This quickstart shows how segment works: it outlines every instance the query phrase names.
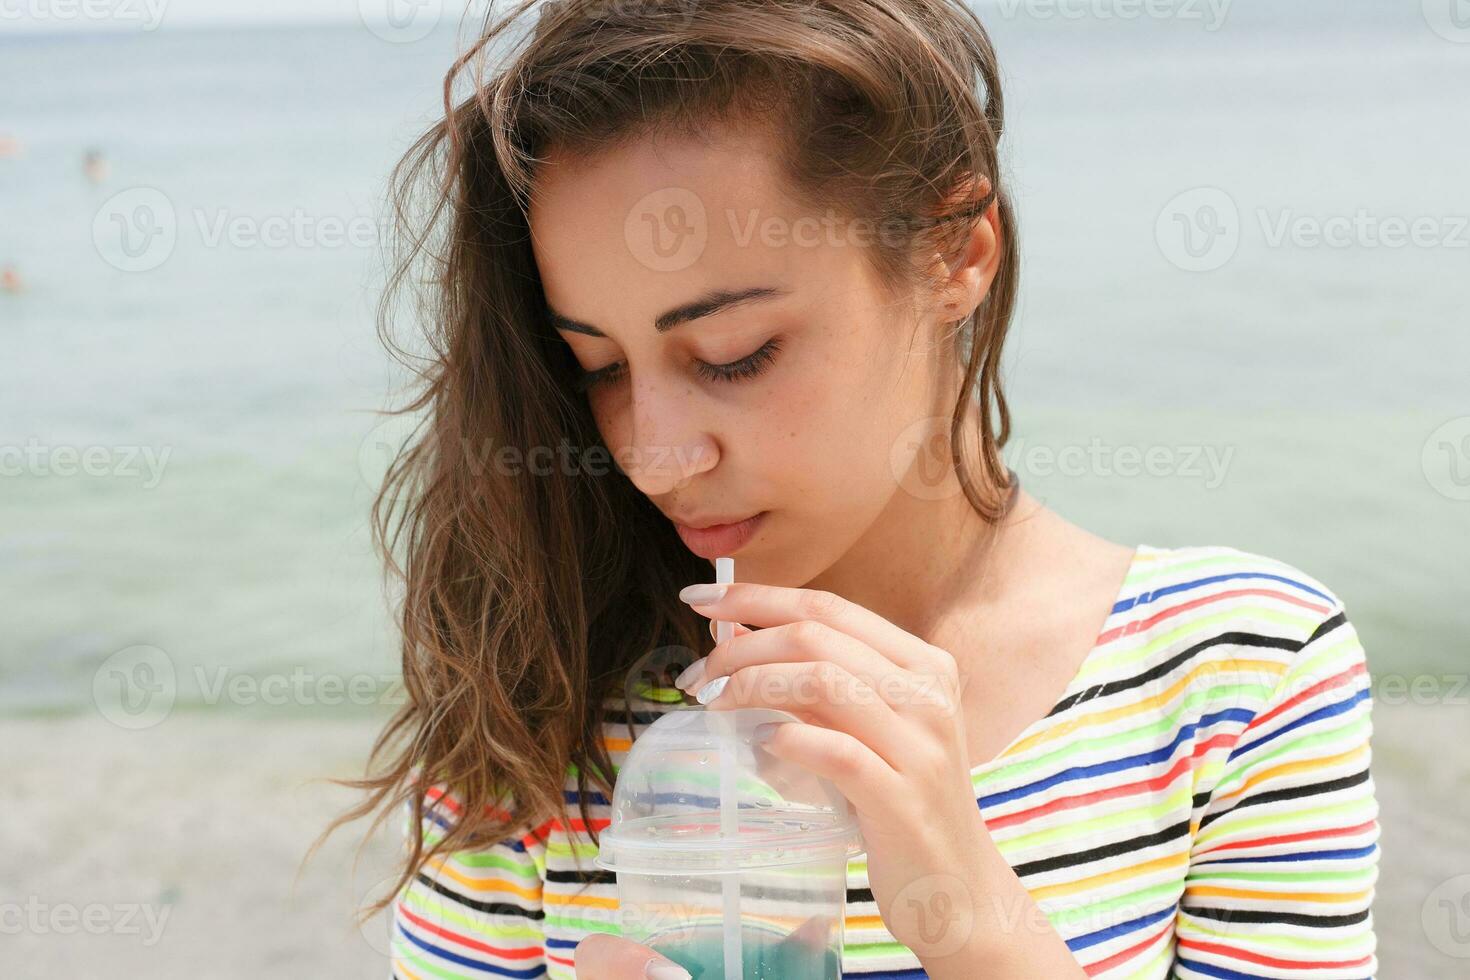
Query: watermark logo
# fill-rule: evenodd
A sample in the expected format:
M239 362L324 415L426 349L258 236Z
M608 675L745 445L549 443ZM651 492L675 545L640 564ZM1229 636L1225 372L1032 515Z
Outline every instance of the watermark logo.
M151 187L134 187L119 192L108 199L99 209L94 218L92 232L94 247L105 262L124 272L142 272L152 270L163 264L173 252L177 241L177 219L173 203L161 191Z
M403 496L409 489L400 483L385 487L384 480L391 465L408 444L421 420L417 417L406 413L390 415L379 422L366 434L359 446L357 456L359 472L367 486L374 491L384 490L390 500Z
M1470 43L1470 0L1422 0L1422 8L1424 17L1431 30L1444 39L1457 43Z
M953 465L950 449L950 430L951 420L949 416L930 416L918 420L906 427L895 440L890 451L890 471L902 490L919 500L936 501L950 498L963 491L959 481L953 475Z
M439 23L443 15L444 0L358 0L359 17L364 26L376 36L391 43L412 43L427 37Z
M387 921L381 916L373 916L362 919L358 922L359 932L370 948L380 955L387 957L392 956L394 905L391 901L385 908L388 912ZM395 875L386 877L373 883L359 896L358 910L362 911L379 900L393 896L395 901L403 901L404 894L395 895L393 888L398 879Z
M1444 881L1427 895L1421 910L1421 923L1428 941L1440 952L1451 957L1461 959L1470 958L1470 874L1462 874Z
M106 720L123 729L138 730L153 727L165 719L172 710L177 694L177 677L174 663L167 653L155 646L137 645L120 650L108 657L98 668L93 677L93 699L98 711Z
M1422 470L1430 486L1447 499L1459 501L1470 501L1470 416L1462 416L1448 421L1435 429L1425 441L1421 455Z
M904 942L915 952L928 957L941 958L958 952L969 940L974 930L974 908L970 893L964 882L954 875L933 874L920 877L905 885L894 897L884 919L894 934L904 936Z
M1180 269L1196 272L1208 272L1221 268L1233 258L1240 244L1241 226L1239 211L1234 199L1224 191L1213 187L1202 187L1186 191L1171 199L1164 207L1156 220L1155 235L1158 246L1165 258Z
M658 272L680 271L693 265L703 254L708 242L709 228L705 207L698 195L685 188L669 187L652 192L640 199L630 210L625 220L624 231L625 242L635 259L650 270Z
M676 644L658 647L638 659L628 671L624 684L625 702L635 709L651 708L658 710L685 704L683 693L676 685L675 680L699 658L699 654L685 646Z

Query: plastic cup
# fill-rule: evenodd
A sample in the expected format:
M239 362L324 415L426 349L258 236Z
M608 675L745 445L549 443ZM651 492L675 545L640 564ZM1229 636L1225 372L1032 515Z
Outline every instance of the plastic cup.
M791 715L762 708L713 712L691 706L664 714L638 737L617 776L610 825L601 834L597 865L617 873L622 936L650 947L687 969L696 980L837 980L840 976L847 861L863 849L851 807L831 783L769 754L763 747L773 723L796 721Z

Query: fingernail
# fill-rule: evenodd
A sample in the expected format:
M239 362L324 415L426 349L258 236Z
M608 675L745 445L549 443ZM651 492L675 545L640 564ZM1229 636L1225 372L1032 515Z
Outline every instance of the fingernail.
M688 971L668 960L650 960L647 964L645 970L645 977L649 980L691 980L691 976Z
M727 675L713 680L699 689L695 699L702 705L708 705L720 696L724 691L729 680Z
M728 588L724 585L707 583L701 583L685 587L679 594L680 600L690 604L709 604L719 601L725 594Z
M675 686L682 690L688 691L703 682L706 672L707 658L701 658L685 668L675 680Z
M769 740L780 727L787 722L768 722L756 725L752 732L752 740L763 741Z

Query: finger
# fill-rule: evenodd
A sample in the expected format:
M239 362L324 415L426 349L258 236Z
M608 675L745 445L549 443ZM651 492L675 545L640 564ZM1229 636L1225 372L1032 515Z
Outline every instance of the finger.
M897 771L908 727L870 685L835 664L818 661L809 663L773 663L747 667L713 683L724 688L714 699L705 702L712 711L756 707L787 711L804 721L845 732L867 746Z
M716 646L706 660L705 677L711 679L732 674L741 669L762 664L788 662L792 663L826 661L836 664L882 693L905 690L912 686L908 675L887 658L855 638L821 623L804 621L797 623L763 629Z
M807 724L786 722L779 724L762 745L773 755L829 780L854 806L859 813L876 814L884 812L896 800L903 798L902 779L895 770L861 741L844 732Z
M682 671L674 680L674 686L692 695L705 683L708 676L706 658L701 658ZM732 636L740 636L758 631L752 630L736 622ZM712 638L715 638L715 621L711 620L709 626Z
M581 980L690 980L689 972L651 950L627 940L601 933L593 933L579 943L574 951L575 976Z
M911 670L931 669L939 656L947 654L862 606L826 591L738 582L727 585L723 597L712 602L690 602L691 607L711 618L730 620L765 628L806 620L816 621L848 634L883 654L899 666Z

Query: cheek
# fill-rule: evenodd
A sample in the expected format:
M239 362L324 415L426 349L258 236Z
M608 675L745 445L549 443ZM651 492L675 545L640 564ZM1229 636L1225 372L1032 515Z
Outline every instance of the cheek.
M818 384L808 385L788 403L800 409L782 420L781 434L787 438L796 460L794 478L812 494L829 502L834 514L862 517L885 505L901 486L910 461L903 459L905 446L912 441L914 432L934 412L926 373L931 365L920 352L895 354L892 342L834 353Z
M761 460L760 466L766 473L778 474L782 484L823 509L845 510L853 506L865 510L890 495L898 483L891 473L890 455L895 439L896 406L873 391L836 384L829 375L820 386L805 385L765 416L768 424L752 436L751 456Z

